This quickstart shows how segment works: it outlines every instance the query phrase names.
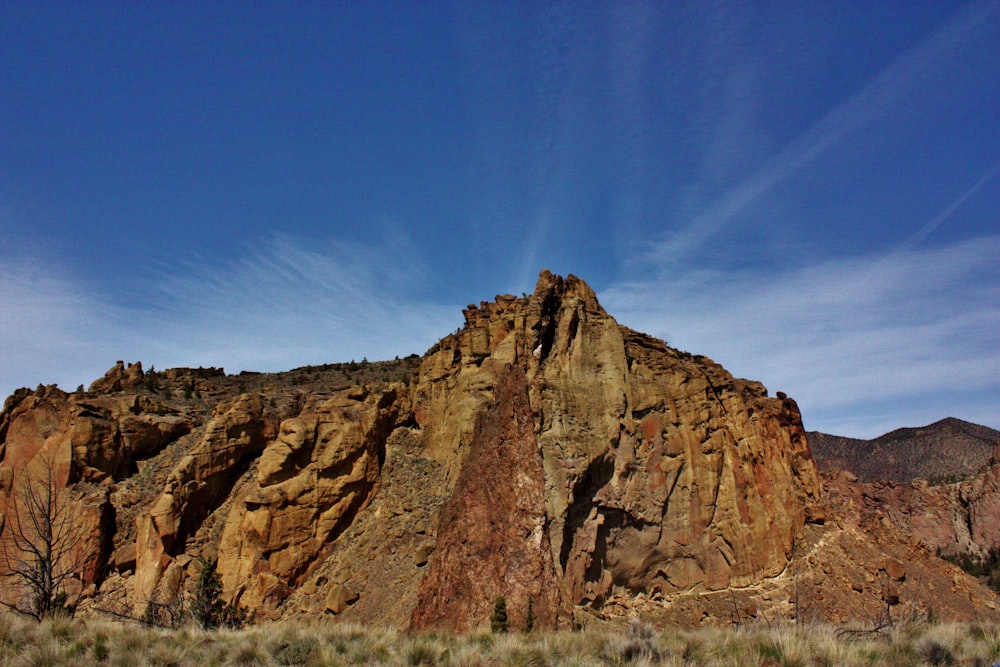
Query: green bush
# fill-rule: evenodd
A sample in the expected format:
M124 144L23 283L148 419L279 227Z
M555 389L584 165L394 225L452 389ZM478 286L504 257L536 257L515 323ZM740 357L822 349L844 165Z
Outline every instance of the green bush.
M201 627L208 630L224 627L240 629L246 625L249 615L247 610L232 603L226 603L221 599L222 591L221 577L216 570L216 562L203 563L194 600L192 606L192 614Z
M939 549L938 556L956 565L969 574L983 580L995 592L1000 593L1000 549L992 547L984 557L968 552L946 555L941 554Z
M495 600L492 613L490 619L491 629L493 633L506 633L510 630L505 597L499 595Z
M283 642L278 646L274 652L274 658L279 665L306 665L312 657L318 653L319 649L319 643L315 638L307 637L302 637Z

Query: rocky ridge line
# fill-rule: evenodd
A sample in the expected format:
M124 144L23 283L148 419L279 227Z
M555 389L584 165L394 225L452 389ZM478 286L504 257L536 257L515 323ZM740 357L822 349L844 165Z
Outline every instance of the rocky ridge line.
M226 597L265 619L327 613L351 621L395 627L474 629L486 623L491 596L505 595L516 621L531 601L540 628L641 613L655 620L695 624L732 621L731 601L777 618L791 618L801 610L790 594L806 576L832 592L810 607L816 616L831 619L881 608L892 592L877 582L896 568L869 570L871 563L919 556L894 597L959 617L987 611L996 596L935 560L888 528L869 540L847 510L823 490L795 402L781 393L772 398L760 383L738 379L707 358L687 355L616 323L583 280L542 272L532 296L503 296L465 309L466 325L418 358L375 364L328 365L278 374L227 376L218 369L175 369L155 374L120 363L86 392L66 393L54 388L17 392L0 416L0 498L9 499L30 461L52 461L62 489L76 495L93 537L85 546L92 564L72 592L83 610L141 614L150 601L169 602L189 594L204 563L218 562ZM923 594L921 582L950 582L951 593Z

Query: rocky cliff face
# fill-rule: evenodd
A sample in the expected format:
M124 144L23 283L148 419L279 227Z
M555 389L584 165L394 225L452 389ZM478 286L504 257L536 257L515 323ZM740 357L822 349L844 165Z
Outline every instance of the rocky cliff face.
M265 618L324 613L350 620L399 627L472 630L486 624L494 597L505 596L513 624L523 624L529 603L538 627L562 627L592 615L615 616L625 610L653 611L693 623L728 617L707 602L789 582L804 540L818 531L832 531L820 482L794 401L780 393L773 399L759 383L734 378L712 360L683 353L616 323L582 280L543 272L531 297L501 296L465 310L466 325L417 359L304 368L284 374L227 376L216 369L176 369L157 374L120 363L86 392L66 394L53 388L14 394L0 418L2 496L10 498L25 464L47 451L61 488L90 493L101 511L88 569L79 584L82 608L140 615L151 601L166 602L189 595L200 568L216 561L227 597ZM772 596L753 603L789 613L787 601Z
M953 418L947 418L923 427L898 429L869 441L812 433L807 434L820 470L830 473L830 477L850 486L860 505L877 510L903 534L916 537L927 549L946 555L967 554L973 557L984 557L991 549L1000 549L1000 432Z
M513 366L523 373L544 480L545 517L551 553L566 604L600 606L614 589L667 594L694 589L719 590L776 575L787 565L796 533L808 518L818 516L819 483L793 400L768 397L760 384L734 379L719 366L702 357L692 358L669 349L661 342L623 328L601 309L593 292L583 281L543 273L533 295L527 299L503 298L466 309L467 327L429 354L415 382L414 411L433 404L440 383L478 388L465 400L471 412L457 422L468 427L487 404L487 388L496 387L498 373ZM462 453L468 432L441 450Z
M861 501L867 507L880 509L888 520L901 532L915 537L930 550L947 555L966 554L976 557L983 557L991 550L1000 548L1000 444L989 464L978 474L957 482L932 484L921 478L908 483L890 482L873 482L856 484ZM852 473L842 473L842 477L853 478Z
M541 453L536 438L526 379L521 368L512 364L503 370L494 389L494 400L478 415L471 445L453 494L441 509L435 554L423 580L411 624L414 629L445 627L458 631L474 630L489 614L497 596L505 596L510 620L517 627L524 627L530 603L535 624L542 628L555 628L567 610L559 594L559 583L552 554L545 508L545 479Z

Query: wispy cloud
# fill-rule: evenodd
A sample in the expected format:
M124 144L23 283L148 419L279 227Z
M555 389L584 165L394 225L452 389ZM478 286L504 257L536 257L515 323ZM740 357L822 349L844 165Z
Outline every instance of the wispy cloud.
M1000 162L997 162L968 189L936 216L926 223L923 227L901 244L900 250L908 250L916 247L929 235L945 222L987 183L1000 172Z
M8 394L18 386L57 382L66 389L91 382L118 359L137 360L159 367L213 365L229 370L283 370L302 365L367 358L374 360L423 351L462 322L458 308L431 303L420 290L420 261L409 253L334 242L309 246L300 240L280 236L220 265L189 263L158 269L134 300L142 305L125 306L112 302L110 297L87 293L70 278L39 262L0 265L0 347L9 352L0 357L0 393Z
M151 328L164 321L173 323L170 337L159 337L159 343L170 359L195 353L198 362L223 359L241 368L265 367L271 371L292 365L366 357L378 359L414 352L421 353L455 324L460 315L452 308L430 305L419 289L419 272L412 269L420 263L389 249L383 252L372 247L334 242L311 247L287 237L277 237L265 245L221 266L189 266L177 276L166 275L158 289L164 306L149 314L143 325Z
M19 259L0 258L0 350L0 392L5 396L18 386L57 383L70 388L98 375L114 362L110 341L116 337L120 317L116 311L84 289L69 276L45 261L37 258Z
M912 250L826 262L782 273L758 272L693 272L682 278L662 277L643 282L618 283L601 294L602 303L624 324L668 339L674 346L709 355L737 375L761 380L773 391L782 390L798 399L808 428L849 435L873 436L895 427L929 422L950 414L1000 428L1000 306L1000 277L996 273L996 259L1000 254L1000 237L990 236L943 248Z
M950 414L997 427L1000 413L1000 278L994 273L1000 238L992 235L945 248L914 250L825 262L780 274L693 272L683 278L617 283L600 295L605 307L625 324L666 338L675 346L711 356L738 375L763 380L773 391L784 390L800 401L807 427L850 435L874 435L899 425L925 423ZM420 352L460 323L457 309L412 297L405 264L382 271L383 258L369 248L336 244L316 250L291 239L276 239L272 244L222 266L193 268L166 277L145 308L118 306L84 291L69 278L38 263L4 261L0 270L0 343L5 351L0 368L0 389L5 396L17 386L56 382L67 388L92 381L117 359L140 360L162 367L182 365L222 365L232 372L243 369L274 370L367 356L373 359Z
M884 114L907 98L931 67L939 65L957 48L969 40L975 33L996 22L1000 11L1000 3L988 0L972 3L956 13L944 24L920 43L900 55L855 93L844 100L740 183L722 194L710 205L689 219L678 221L678 227L649 249L643 258L669 268L676 258L688 256L710 238L732 223L744 212L793 175L822 156L846 137Z

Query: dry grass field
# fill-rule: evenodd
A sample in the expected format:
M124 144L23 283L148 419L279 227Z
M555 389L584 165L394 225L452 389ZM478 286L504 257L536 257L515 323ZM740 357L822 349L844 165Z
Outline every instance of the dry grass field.
M408 635L320 621L311 626L284 623L254 626L242 631L223 630L208 632L192 628L169 631L102 620L54 619L39 623L8 615L0 616L0 666L55 666L106 665L116 667L231 666L252 667L299 665L312 667L358 665L451 666L618 666L633 665L778 666L947 665L992 666L1000 661L1000 627L938 623L899 624L887 631L848 636L831 626L730 628L655 631L638 622L626 627L591 628L577 632L455 636L435 634Z

